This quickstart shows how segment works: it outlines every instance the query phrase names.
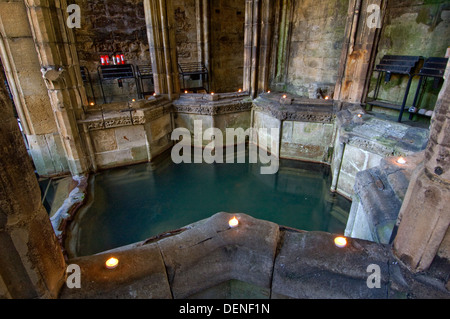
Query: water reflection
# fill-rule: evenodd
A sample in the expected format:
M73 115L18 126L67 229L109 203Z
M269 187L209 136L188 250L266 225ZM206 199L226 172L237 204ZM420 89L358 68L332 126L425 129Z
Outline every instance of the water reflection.
M271 221L281 225L311 231L326 231L336 233L343 233L351 203L343 197L330 193L330 182L329 169L326 165L302 163L297 161L281 160L279 172L274 175L260 175L260 164L174 164L168 156L160 159L157 164L144 164L102 172L91 177L89 202L79 213L71 228L70 244L78 256L88 255L140 241L161 233L176 229L211 216L217 212L244 213L257 218Z

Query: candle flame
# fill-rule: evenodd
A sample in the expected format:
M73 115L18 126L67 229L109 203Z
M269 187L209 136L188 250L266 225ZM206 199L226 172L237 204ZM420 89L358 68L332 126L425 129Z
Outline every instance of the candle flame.
M344 237L336 237L334 240L336 246L340 248L342 248L346 246L347 244L347 239Z
M239 222L237 218L235 217L234 216L231 220L230 218L229 225L232 229L233 228L238 226L239 224Z
M402 157L401 157L397 159L397 163L400 164L406 164L406 160Z
M108 259L105 264L107 269L113 269L117 267L119 263L119 260L116 258L112 257Z

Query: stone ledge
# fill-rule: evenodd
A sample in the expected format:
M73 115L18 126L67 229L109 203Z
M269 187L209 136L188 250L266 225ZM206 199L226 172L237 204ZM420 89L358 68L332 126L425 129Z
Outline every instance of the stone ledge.
M77 122L79 124L86 124L89 131L134 125L141 125L150 122L170 113L173 109L170 101L169 101L163 97L152 97L148 100L141 100L133 102L122 102L103 105L102 108L96 107L86 112L86 118Z
M331 100L301 98L286 94L286 99L289 102L283 102L283 94L277 93L265 93L260 95L253 102L255 110L264 112L282 121L297 121L308 122L329 123L333 123L335 117L333 104L335 103Z
M252 102L247 93L244 92L240 93L223 93L211 95L209 94L182 94L179 99L172 102L174 111L182 113L186 113L212 116L215 115L248 111L252 108Z
M139 243L116 249L96 255L72 259L67 263L81 266L81 289L68 289L65 285L60 292L60 299L97 298L154 298L158 299L187 298L198 295L205 291L211 291L227 282L235 280L265 289L268 298L403 298L409 297L422 298L430 296L437 298L450 298L450 292L445 289L445 282L440 278L432 278L427 274L413 275L400 265L392 255L390 246L351 238L347 247L338 249L334 244L335 235L322 232L307 232L287 228L243 214L219 213L209 218L198 222L177 231ZM381 272L381 289L369 289L366 284L369 274L366 268L371 264L379 265ZM111 255L119 259L119 266L113 270L107 270L103 265ZM240 221L238 228L229 228L228 222L235 215ZM448 263L438 267L445 269Z

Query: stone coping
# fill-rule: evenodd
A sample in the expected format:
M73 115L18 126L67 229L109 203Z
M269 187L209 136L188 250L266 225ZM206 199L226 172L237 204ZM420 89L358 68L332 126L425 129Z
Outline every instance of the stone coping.
M353 298L357 299L386 298L450 298L450 293L445 287L446 279L439 275L449 264L438 264L430 273L415 275L402 266L392 254L390 246L349 238L347 246L341 249L334 244L335 235L323 232L306 232L288 228L243 214L218 213L209 218L187 226L179 230L157 236L145 241L94 255L69 260L68 264L79 265L81 273L81 289L69 289L64 284L59 297L63 299L99 298L104 299L150 298L157 299L185 299L235 279L266 291L267 298ZM368 288L367 281L372 272L367 270L370 265L378 265L380 277L380 288ZM115 270L106 269L105 261L111 257L117 258L120 262ZM232 228L227 223L234 215L239 221L239 226Z
M298 121L307 122L330 123L334 122L334 100L312 99L295 96L290 94L276 93L262 93L253 102L255 110L266 113L282 121Z
M252 109L252 101L247 92L235 92L233 93L217 93L213 95L209 94L199 94L191 93L181 94L179 98L172 103L175 112L185 113L214 116L215 115L248 111Z
M139 100L131 102L121 102L108 104L93 108L87 111L84 119L78 121L78 124L86 124L89 130L98 130L116 127L145 124L161 117L173 111L171 102L161 95L156 97L152 97L147 100Z
M86 111L85 118L78 121L78 124L85 124L89 130L98 130L124 126L145 124L173 111L183 113L212 116L224 114L249 111L253 108L259 111L267 113L276 118L282 120L302 121L309 122L330 123L334 122L333 101L320 99L314 100L289 96L289 103L284 103L283 94L277 93L264 93L254 100L250 98L247 92L234 92L230 93L204 94L189 93L181 94L178 99L171 102L164 96L154 96L146 100L141 100L126 102L119 102L90 108Z
M374 115L366 114L364 110L359 107L354 107L338 112L337 119L340 130L340 135L341 141L370 152L386 157L393 156L407 156L424 150L428 142L429 130L424 128L414 127L405 124L378 118Z

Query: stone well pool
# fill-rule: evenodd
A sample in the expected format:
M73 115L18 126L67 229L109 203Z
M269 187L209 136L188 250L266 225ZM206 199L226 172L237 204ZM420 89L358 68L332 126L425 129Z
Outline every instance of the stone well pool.
M149 163L108 170L91 176L87 203L77 214L75 219L71 224L66 244L70 256L86 256L144 240L156 235L179 228L209 217L218 212L243 213L281 225L308 231L324 231L343 234L351 204L346 198L330 192L331 181L329 167L325 165L288 160L281 160L279 172L274 175L260 175L260 164L174 164L168 154L159 159L158 163Z

